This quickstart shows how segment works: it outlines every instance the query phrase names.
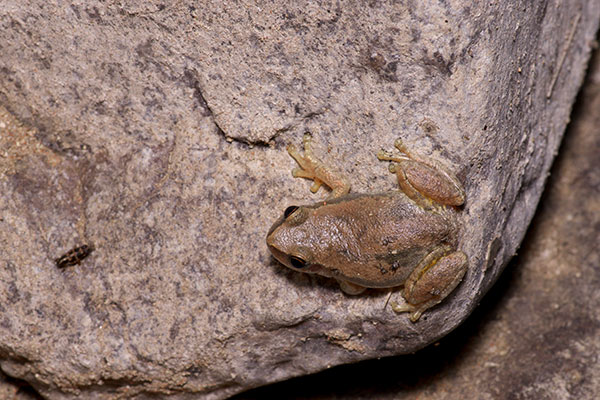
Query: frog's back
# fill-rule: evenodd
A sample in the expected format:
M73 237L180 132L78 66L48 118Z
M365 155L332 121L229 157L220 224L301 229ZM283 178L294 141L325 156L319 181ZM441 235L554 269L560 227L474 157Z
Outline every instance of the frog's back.
M454 247L456 240L456 226L452 210L436 212L425 210L417 205L401 192L390 192L374 194L352 194L322 204L314 210L316 215L322 214L327 217L327 225L323 227L325 235L330 238L338 236L344 239L329 243L340 261L336 267L344 278L359 285L369 287L391 287L401 285L412 271L425 256L443 243Z

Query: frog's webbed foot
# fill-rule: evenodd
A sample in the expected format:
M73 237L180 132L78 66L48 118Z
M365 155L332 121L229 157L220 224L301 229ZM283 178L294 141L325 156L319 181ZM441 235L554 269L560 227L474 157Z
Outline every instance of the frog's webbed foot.
M292 170L292 176L314 180L310 190L314 193L324 184L332 189L331 198L339 197L348 193L350 189L350 185L342 178L333 172L319 160L315 158L311 148L312 138L310 134L306 133L303 138L304 150L304 154L301 154L294 145L290 144L287 148L289 155L298 163L299 167Z
M400 305L395 301L390 302L392 310L398 313L409 312L411 321L416 322L424 311L438 304L452 292L461 281L467 269L468 259L462 251L453 252L449 246L440 246L423 259L411 274L405 283L403 294L406 304Z
M429 209L433 208L435 204L451 206L459 206L463 204L465 199L465 195L462 186L456 177L446 171L439 165L434 165L429 161L425 161L415 156L411 155L405 147L400 139L395 142L395 146L401 153L399 156L382 150L377 154L378 159L384 161L392 161L396 164L391 164L389 168L390 172L395 173L397 177L399 186L404 193L423 208Z

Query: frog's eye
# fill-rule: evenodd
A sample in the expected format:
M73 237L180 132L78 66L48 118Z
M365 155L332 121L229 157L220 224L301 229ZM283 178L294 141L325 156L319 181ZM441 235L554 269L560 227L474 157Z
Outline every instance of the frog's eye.
M286 208L284 212L284 218L287 218L296 211L299 207L294 205Z
M299 269L304 268L306 265L307 264L305 260L297 256L290 256L290 262L293 267Z

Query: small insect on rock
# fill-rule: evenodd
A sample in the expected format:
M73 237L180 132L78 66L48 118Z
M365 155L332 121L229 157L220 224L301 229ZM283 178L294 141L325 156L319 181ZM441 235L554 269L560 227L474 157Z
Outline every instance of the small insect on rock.
M63 268L80 264L80 262L88 256L94 249L94 245L83 245L78 247L74 248L55 260L56 266L59 268Z

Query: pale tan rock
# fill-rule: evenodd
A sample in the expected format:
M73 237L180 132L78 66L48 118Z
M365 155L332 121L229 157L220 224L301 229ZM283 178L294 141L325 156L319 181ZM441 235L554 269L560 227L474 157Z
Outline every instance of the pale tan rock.
M26 380L47 398L165 395L222 398L241 390L347 362L415 351L449 332L468 316L518 247L537 202L583 75L598 22L598 5L592 2L517 8L508 3L464 6L462 2L408 6L374 2L326 6L279 2L247 7L230 2L168 4L130 1L96 5L6 1L0 11L2 34L0 65L0 103L34 130L19 126L3 113L0 185L0 366L5 373ZM307 129L352 183L354 192L394 189L393 178L375 158L375 152L400 137L412 148L448 166L466 186L467 202L462 217L461 247L470 258L470 271L455 293L415 325L383 308L387 293L373 291L362 297L345 297L332 282L287 271L271 259L263 241L268 227L288 204L322 198L308 194L308 184L291 179L292 162L281 145L296 142ZM96 248L80 265L58 270L53 259L86 242Z
M332 400L374 398L380 400L410 399L429 400L464 399L596 399L600 393L600 370L596 367L600 348L599 322L600 296L597 276L600 263L600 199L598 195L600 184L599 152L600 148L600 51L596 49L582 90L574 107L569 125L538 208L517 255L465 323L435 344L412 355L404 355L337 367L314 375L294 379L245 392L232 399L239 400L275 398Z

